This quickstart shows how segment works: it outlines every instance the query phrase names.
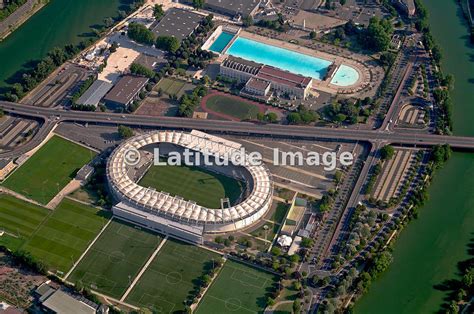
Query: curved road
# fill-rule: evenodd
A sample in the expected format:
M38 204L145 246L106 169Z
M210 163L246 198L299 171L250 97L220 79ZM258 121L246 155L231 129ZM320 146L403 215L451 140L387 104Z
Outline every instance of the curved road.
M316 127L269 124L261 124L244 122L222 121L212 121L196 119L169 117L152 117L110 113L73 111L67 111L48 108L43 108L15 103L0 101L0 107L3 111L16 115L39 118L44 121L40 129L32 140L28 143L14 151L0 153L0 158L18 156L32 149L42 142L47 135L56 124L62 122L79 122L84 123L119 124L140 127L148 127L187 130L194 129L216 133L243 135L266 136L290 139L317 140L327 139L343 141L365 141L373 143L383 142L411 146L431 146L441 144L448 144L457 149L474 150L474 137L447 136L401 131L361 130L353 129Z

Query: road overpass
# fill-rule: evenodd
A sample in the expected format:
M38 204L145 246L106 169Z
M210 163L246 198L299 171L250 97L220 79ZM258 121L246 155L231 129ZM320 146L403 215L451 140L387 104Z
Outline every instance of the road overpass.
M244 136L266 136L284 139L307 140L365 141L373 143L383 142L398 145L427 147L442 144L449 144L453 149L474 150L474 137L448 136L418 133L414 131L400 131L366 130L304 126L252 123L214 120L211 122L207 120L172 117L153 117L124 114L59 110L50 108L35 107L28 105L0 101L0 108L11 114L44 120L41 128L32 140L13 152L0 153L0 157L10 157L17 156L35 147L41 142L57 123L64 122L93 123L103 124L126 125L138 127L159 128L183 130L195 129L212 133L230 134Z

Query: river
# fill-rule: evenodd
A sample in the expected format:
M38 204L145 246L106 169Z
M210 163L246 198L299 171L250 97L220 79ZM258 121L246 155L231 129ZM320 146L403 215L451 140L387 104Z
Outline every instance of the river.
M33 61L43 58L53 47L62 47L68 44L75 44L89 37L91 32L91 26L103 24L103 20L107 17L114 17L118 15L118 9L124 9L120 6L128 4L130 0L52 0L48 4L2 42L0 42L0 88L8 85L9 79L19 70L26 69Z
M430 199L420 212L419 218L411 223L401 234L394 247L394 262L386 272L371 286L369 293L356 304L355 312L367 314L376 313L433 313L439 311L446 293L434 287L457 276L457 263L468 258L467 247L470 239L474 238L474 154L455 153L442 170L438 171L429 190ZM453 121L455 135L474 135L474 46L470 43L468 29L459 7L454 0L425 0L424 2L430 14L430 23L433 35L443 50L443 68L445 73L452 73L455 77L455 88L452 95L454 103Z

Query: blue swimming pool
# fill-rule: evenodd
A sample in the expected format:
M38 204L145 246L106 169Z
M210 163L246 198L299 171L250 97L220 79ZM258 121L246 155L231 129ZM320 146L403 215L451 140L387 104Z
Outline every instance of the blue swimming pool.
M219 53L223 53L260 63L276 67L293 73L311 77L318 80L324 79L326 75L331 62L327 60L260 42L239 36L226 51L223 51L233 39L235 34L226 32L222 32L211 45L209 50ZM354 68L345 65L341 65L331 81L331 84L343 87L355 84L359 78L359 74Z
M276 67L294 73L314 78L321 81L325 76L331 63L330 61L314 57L290 50L270 45L249 39L248 38L238 37L225 53L234 56L260 63Z
M235 35L235 34L230 33L226 32L222 32L216 39L210 47L209 50L213 51L214 52L221 53L224 49L229 43Z
M359 78L359 74L354 68L347 66L343 64L339 67L331 81L331 84L343 87L352 85L356 82L357 82Z

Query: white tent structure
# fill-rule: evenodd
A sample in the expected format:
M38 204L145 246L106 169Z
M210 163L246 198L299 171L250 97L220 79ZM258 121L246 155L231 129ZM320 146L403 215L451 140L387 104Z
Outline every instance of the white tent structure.
M116 198L121 201L121 206L114 206L114 214L122 214L118 208L127 208L127 219L133 221L135 216L140 215L140 224L145 225L144 220L150 221L150 214L161 217L153 220L167 220L175 225L177 223L197 228L207 233L217 233L234 231L249 226L257 221L267 212L271 205L273 188L270 172L264 165L244 165L252 179L252 189L247 198L238 204L227 208L208 208L198 205L191 200L187 201L178 196L173 196L168 193L140 186L129 177L129 167L126 162L126 154L131 150L139 150L147 146L162 143L172 144L195 151L215 155L222 159L230 158L233 154L240 153L241 144L194 130L190 133L174 131L157 131L137 136L126 141L114 150L108 162L107 169L107 176L111 190Z

